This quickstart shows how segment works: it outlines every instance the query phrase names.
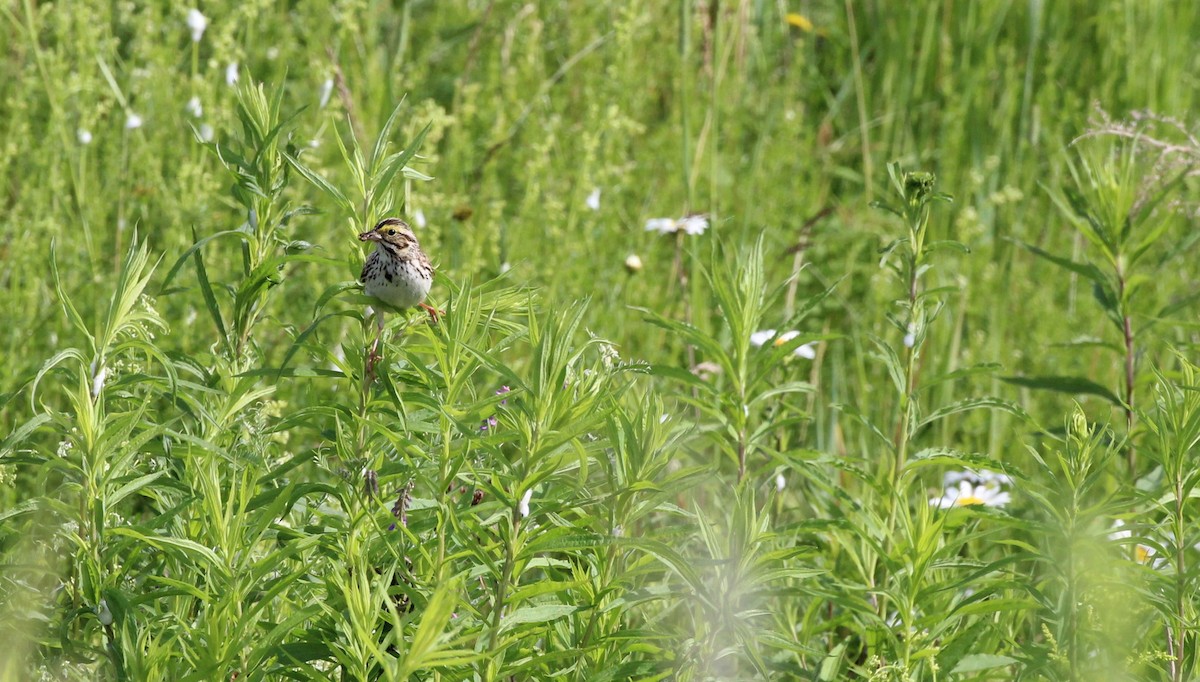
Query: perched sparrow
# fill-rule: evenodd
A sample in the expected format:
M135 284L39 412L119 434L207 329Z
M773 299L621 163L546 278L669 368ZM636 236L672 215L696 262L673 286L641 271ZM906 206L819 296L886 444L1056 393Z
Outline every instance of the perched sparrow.
M439 311L424 303L432 284L433 268L407 223L397 218L384 218L372 229L359 235L360 241L374 241L377 247L366 260L360 276L366 294L377 298L392 307L402 309L419 306L429 313L433 321L437 321Z

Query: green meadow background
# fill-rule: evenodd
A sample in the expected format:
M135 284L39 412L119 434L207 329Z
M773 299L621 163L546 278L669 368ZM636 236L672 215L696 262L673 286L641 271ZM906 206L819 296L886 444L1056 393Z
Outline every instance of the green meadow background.
M867 0L516 2L505 0L264 0L188 3L7 1L0 8L0 642L3 680L843 680L1190 680L1197 674L1196 448L1200 442L1196 247L1200 5L1153 0L948 2ZM366 251L355 235L389 214L406 218L439 271L430 301L446 312L435 326L420 311L389 312L379 366L366 367L376 325L355 282ZM706 214L704 234L646 231L647 220ZM955 476L987 478L962 496ZM798 331L779 343L752 333Z

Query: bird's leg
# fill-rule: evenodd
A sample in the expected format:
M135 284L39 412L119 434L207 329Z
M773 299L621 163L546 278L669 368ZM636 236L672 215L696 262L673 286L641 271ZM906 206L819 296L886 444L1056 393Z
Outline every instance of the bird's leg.
M440 315L444 315L445 312L437 309L425 303L420 303L418 306L427 311L433 324L437 324Z

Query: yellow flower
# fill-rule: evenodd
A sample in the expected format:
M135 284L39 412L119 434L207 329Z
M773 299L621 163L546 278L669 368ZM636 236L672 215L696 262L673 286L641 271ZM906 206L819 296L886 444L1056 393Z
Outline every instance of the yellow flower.
M805 32L812 32L813 28L812 22L806 17L798 13L788 13L786 16L786 23Z

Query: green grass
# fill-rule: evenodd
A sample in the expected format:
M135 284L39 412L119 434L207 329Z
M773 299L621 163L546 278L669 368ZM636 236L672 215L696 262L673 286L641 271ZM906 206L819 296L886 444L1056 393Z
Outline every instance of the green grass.
M1192 680L1197 672L1197 445L1199 438L1194 213L1200 15L1188 2L830 2L524 3L501 0L203 3L207 31L193 43L186 5L13 0L0 8L0 176L4 177L0 321L0 679ZM373 381L363 370L375 327L355 281L365 253L354 234L386 215L406 216L439 269L431 299L447 313L435 327L419 313L389 315L383 362ZM966 468L1008 476L969 494L1009 496L1006 505L931 505ZM707 214L704 234L655 234L646 220ZM799 333L756 344L765 329Z

